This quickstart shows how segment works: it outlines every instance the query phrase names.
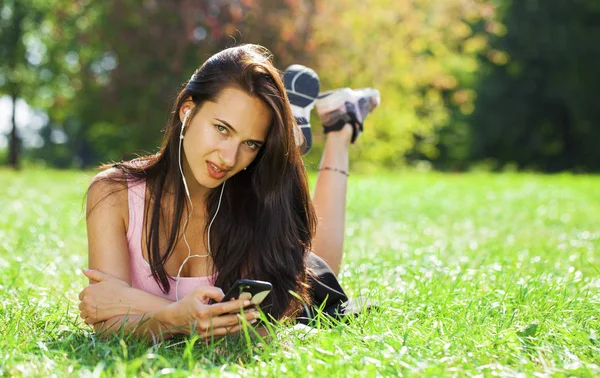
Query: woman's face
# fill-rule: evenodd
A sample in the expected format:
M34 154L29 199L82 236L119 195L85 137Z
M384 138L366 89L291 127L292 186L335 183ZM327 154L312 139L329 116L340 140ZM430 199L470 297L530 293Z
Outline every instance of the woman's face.
M199 185L206 188L215 188L247 166L255 159L259 150L264 143L272 121L272 112L260 99L251 96L244 91L235 87L227 87L220 92L215 102L206 101L201 106L193 118L188 120L184 130L183 151L184 172L191 172ZM191 100L184 103L180 110L180 119L184 120L185 112L193 108L194 104ZM188 183L191 191L194 185L188 177Z

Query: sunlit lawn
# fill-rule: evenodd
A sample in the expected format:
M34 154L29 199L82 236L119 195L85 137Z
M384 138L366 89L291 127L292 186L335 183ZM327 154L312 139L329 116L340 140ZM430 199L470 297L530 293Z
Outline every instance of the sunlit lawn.
M86 282L78 271L87 264L86 239L82 202L89 175L71 171L27 171L17 174L4 170L0 172L0 375L158 375L171 372L176 375L318 376L433 375L440 376L542 374L598 376L600 367L600 177L478 174L464 175L410 173L369 176L351 175L345 265L341 279L350 296L367 296L379 302L380 309L349 323L311 333L301 330L279 331L279 339L266 343L227 340L211 347L186 339L155 346L131 339L99 341L78 318L76 295Z

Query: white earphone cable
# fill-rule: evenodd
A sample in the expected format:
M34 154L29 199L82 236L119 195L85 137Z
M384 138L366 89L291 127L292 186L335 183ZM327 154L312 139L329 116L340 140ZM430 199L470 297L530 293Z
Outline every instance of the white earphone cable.
M189 259L196 257L198 258L211 256L211 252L210 233L212 225L219 211L226 181L222 185L217 208L214 215L209 224L207 240L208 253L203 255L196 254L192 255L190 246L187 240L185 232L190 218L193 211L193 204L190 197L189 191L185 177L183 173L181 161L181 152L182 148L183 132L189 114L189 110L184 118L180 134L178 157L179 167L185 190L190 206L190 210L183 226L183 238L188 250L188 255L181 265L177 274L175 291L176 301L179 301L178 292L178 286L182 269Z

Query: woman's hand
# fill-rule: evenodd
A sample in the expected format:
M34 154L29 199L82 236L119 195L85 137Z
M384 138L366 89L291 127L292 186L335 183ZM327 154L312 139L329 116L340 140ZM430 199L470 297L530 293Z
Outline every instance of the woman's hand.
M185 296L181 301L173 303L167 307L168 315L168 323L172 326L177 328L184 333L189 333L195 325L195 332L199 335L207 339L214 336L221 336L238 333L241 328L241 322L244 317L250 324L254 324L260 313L253 309L246 312L242 311L238 314L229 314L252 305L248 299L242 299L234 300L224 303L207 304L211 298L217 302L221 301L224 296L222 290L216 287L208 286L200 286L192 292Z
M126 296L127 292L131 287L128 283L113 276L96 270L84 269L83 274L91 280L98 282L93 283L84 288L79 295L80 302L79 306L80 312L80 316L87 324L92 325L109 319L113 316L136 313L131 306L131 302L127 300Z

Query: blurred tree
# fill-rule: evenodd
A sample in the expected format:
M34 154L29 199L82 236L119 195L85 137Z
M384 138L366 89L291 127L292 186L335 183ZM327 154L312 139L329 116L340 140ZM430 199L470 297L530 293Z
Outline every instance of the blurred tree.
M48 111L51 121L47 127L55 129L43 132L47 143L52 145L51 137L56 128L66 135L77 166L90 166L101 160L119 160L126 151L154 151L160 139L159 131L165 124L179 84L183 82L211 55L221 49L242 42L261 43L278 40L290 30L294 34L288 41L302 40L309 22L298 23L290 29L284 20L294 17L296 21L310 15L308 3L297 1L282 3L274 1L233 0L224 2L217 0L199 2L188 0L166 2L123 0L98 3L57 0L52 14L45 18L39 37L46 49L43 63L39 70L45 72L51 85L46 97L36 104ZM39 149L37 156L47 159L55 155L64 157L64 145ZM287 56L303 51L303 42L289 42L297 48L287 50Z
M41 134L46 144L32 154L60 166L89 166L101 161L120 159L125 151L155 150L177 89L206 58L222 48L242 42L262 43L275 54L278 68L297 62L313 66L320 73L323 90L346 86L374 86L382 91L382 106L368 120L365 134L357 148L353 148L354 160L363 165L393 167L403 164L404 156L433 159L438 155L439 130L449 125L448 130L459 130L452 121L452 102L465 114L471 113L476 95L472 83L479 68L477 54L487 52L489 30L473 27L481 23L490 24L495 10L484 0L449 0L442 3L431 0L339 0L332 2L321 0L211 0L200 2L184 0L166 2L125 0L104 2L49 0L45 3L50 10L30 33L28 51L36 51L37 60L28 72L35 77L36 88L22 97L31 105L48 112L49 122ZM318 127L315 130L314 156L320 152Z
M382 104L367 120L365 134L360 144L352 151L359 165L393 167L403 164L405 155L410 153L430 159L437 157L437 131L451 123L451 111L443 97L449 94L457 96L466 112L473 107L474 94L459 84L475 75L478 69L477 53L488 50L488 32L474 30L471 25L494 17L494 9L487 1L471 0L448 0L443 2L430 0L339 0L334 2L318 1L313 37L307 44L314 46L314 56L324 89L343 87L373 86L381 90Z
M467 120L472 126L472 159L495 159L500 167L507 163L513 163L520 167L552 171L571 170L600 170L600 156L597 152L597 142L600 138L600 109L596 103L596 93L600 83L600 71L597 66L600 59L598 44L600 37L600 2L593 0L577 0L566 2L558 0L506 1L503 11L505 23L508 31L505 37L493 39L493 48L484 58L484 78L479 82L475 111Z
M101 160L119 160L125 151L154 150L160 138L159 131L168 118L169 106L176 93L176 83L185 80L201 62L217 47L212 44L211 36L220 32L218 16L221 11L217 1L197 3L190 1L169 2L124 0L98 3L58 1L52 14L45 21L46 29L42 39L47 51L44 68L51 74L54 85L47 103L41 105L48 110L51 121L49 127L62 128L73 156L72 166L90 166ZM64 149L60 145L55 149L41 149L46 153ZM48 142L52 133L44 132Z
M296 63L307 64L313 64L314 45L310 39L313 32L313 22L316 15L317 0L288 0L284 1L278 0L261 0L254 2L242 25L242 41L261 44L268 48L274 54L277 66L283 71L288 65Z
M17 100L31 92L35 80L31 72L31 68L37 58L27 50L26 44L31 45L31 33L36 27L46 10L43 2L32 0L7 0L0 5L0 63L0 95L9 95L12 101L11 122L11 130L9 134L9 144L8 163L12 168L19 169L20 141L17 130L17 126L15 117Z

